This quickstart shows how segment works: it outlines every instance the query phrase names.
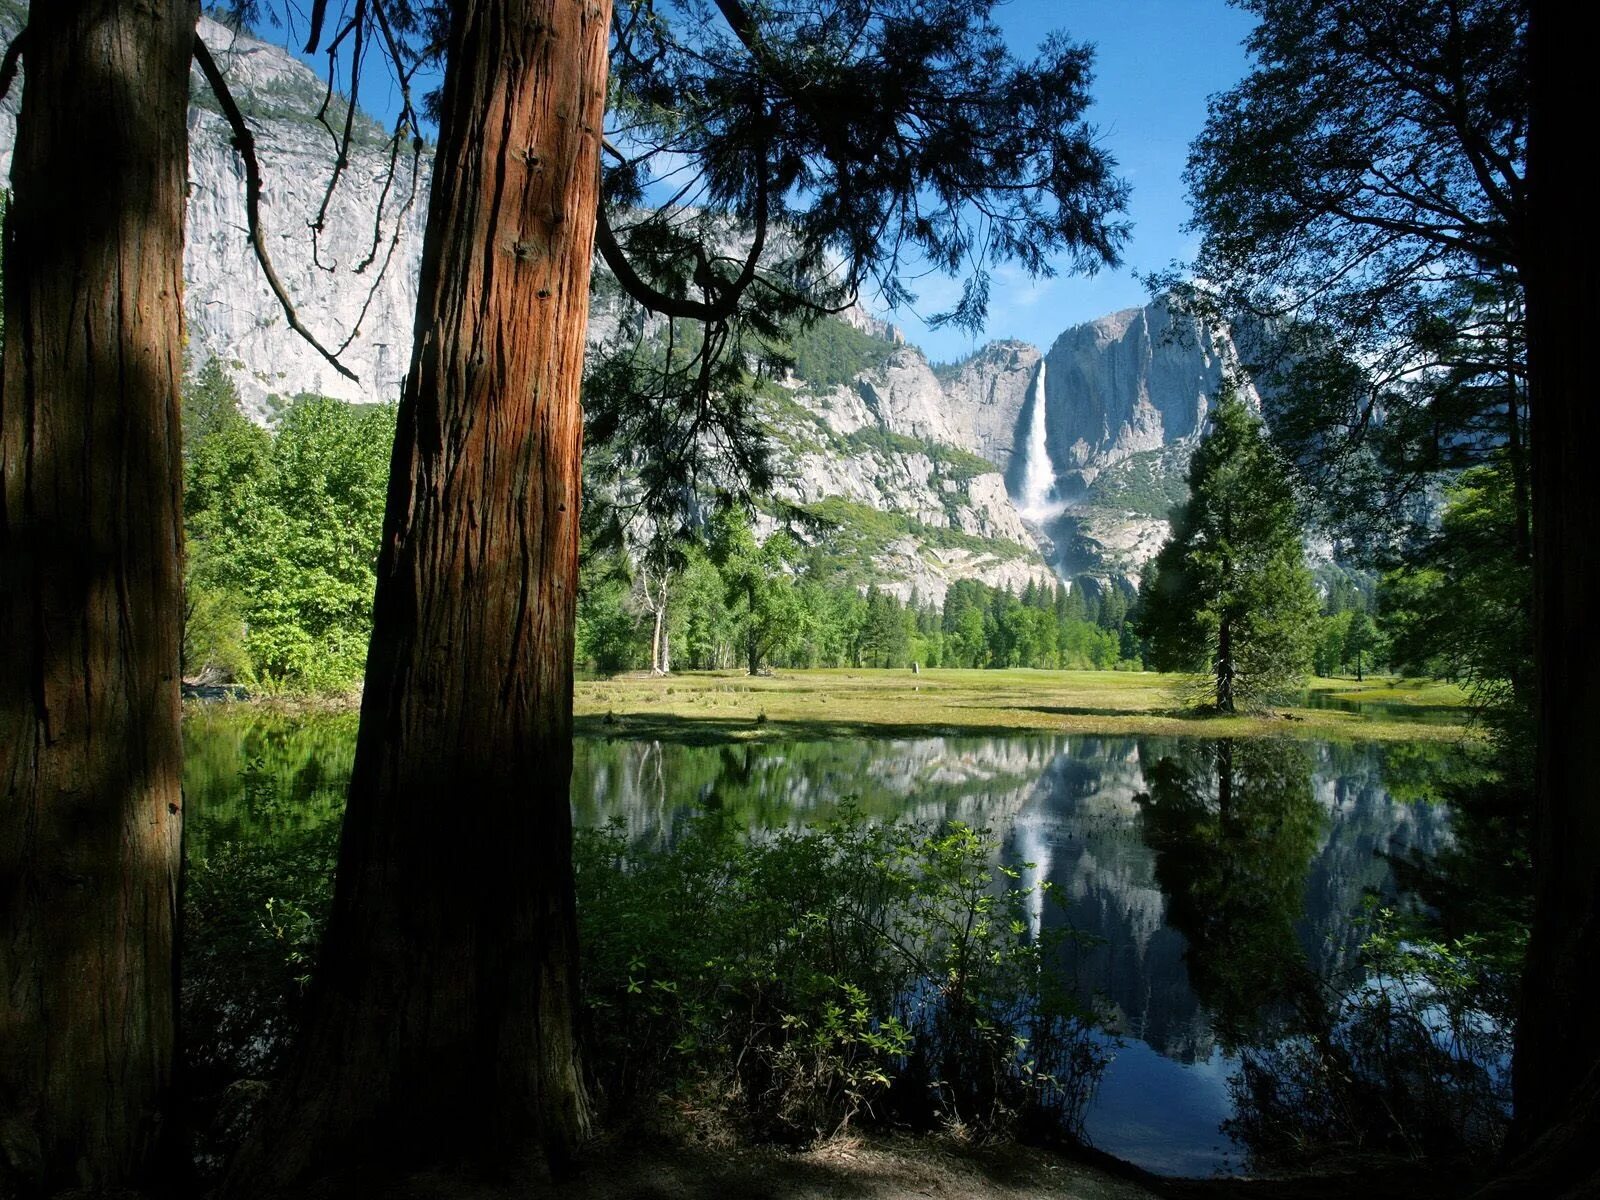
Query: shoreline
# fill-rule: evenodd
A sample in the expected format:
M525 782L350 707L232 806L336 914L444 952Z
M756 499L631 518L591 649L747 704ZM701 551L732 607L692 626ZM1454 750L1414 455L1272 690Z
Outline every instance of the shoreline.
M1258 714L1219 715L1181 706L1178 697L1185 677L1144 672L953 669L810 669L754 676L738 671L687 672L665 676L638 674L576 681L574 692L574 735L593 738L646 738L697 744L815 740L844 737L903 738L1040 734L1276 738L1345 742L1478 741L1484 736L1458 687L1436 681L1315 679L1308 690L1312 702ZM360 692L334 696L288 696L186 701L186 710L257 710L289 717L358 712Z

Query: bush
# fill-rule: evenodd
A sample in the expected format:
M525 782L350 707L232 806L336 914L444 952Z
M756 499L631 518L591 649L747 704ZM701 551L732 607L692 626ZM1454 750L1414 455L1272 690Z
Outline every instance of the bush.
M1052 943L1028 940L1023 913L1028 894L1003 867L996 878L993 841L960 824L930 833L902 823L873 824L851 817L826 827L750 841L707 817L665 852L631 850L615 828L578 835L578 887L587 969L585 993L593 1028L591 1061L602 1092L617 1105L650 1091L676 1091L700 1099L758 1136L805 1143L865 1118L963 1126L989 1137L1028 1119L1074 1130L1105 1061L1090 1036L1091 1022L1046 968Z
M1321 1157L1376 1153L1484 1169L1498 1154L1510 1114L1509 1068L1514 1022L1516 969L1507 970L1504 950L1473 938L1433 940L1391 910L1377 909L1363 947L1368 981L1332 997L1306 1031L1244 1054L1239 1071L1229 1082L1236 1113L1223 1128L1248 1149L1252 1163L1259 1169L1302 1168Z
M691 1101L757 1137L804 1144L862 1120L893 1120L919 1127L957 1126L987 1138L1027 1123L1073 1133L1106 1061L1089 1021L1050 968L1054 940L1031 940L1016 871L994 867L995 842L960 823L932 831L904 823L871 824L854 814L824 828L750 839L713 816L694 823L669 850L630 848L616 828L577 833L577 873L588 1019L587 1058L598 1093L620 1111L643 1097L668 1093ZM243 801L274 833L236 841L206 837L188 867L183 991L187 1096L204 1166L223 1163L242 1129L241 1111L275 1069L296 1023L330 899L338 822L271 821L270 807L293 805L273 783L273 764L263 759ZM206 821L200 834L238 831Z

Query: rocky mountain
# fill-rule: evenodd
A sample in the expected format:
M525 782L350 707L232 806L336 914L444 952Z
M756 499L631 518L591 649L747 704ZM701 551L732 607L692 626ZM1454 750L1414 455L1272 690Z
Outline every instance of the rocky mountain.
M937 370L887 324L858 312L821 335L821 353L800 362L772 416L783 499L832 520L840 566L859 582L937 600L952 580L971 577L1013 588L1059 576L1133 580L1166 535L1168 507L1183 494L1182 473L1233 350L1156 305L1123 312L1065 331L1047 351L1016 341L993 342L961 364ZM290 329L255 260L247 238L243 168L217 104L197 72L192 80L190 195L185 271L191 360L225 363L252 415L268 421L282 400L307 391L368 403L397 397L407 368L431 159L402 152L392 171L383 128L358 113L354 154L329 193L342 102L335 96L325 113L326 83L284 49L203 18L200 30L256 132L264 185L262 218L271 255L301 318L359 379L349 381ZM0 112L0 169L9 175L19 81ZM601 310L591 324L594 338L619 330L618 313ZM0 0L0 33L20 20L19 0Z

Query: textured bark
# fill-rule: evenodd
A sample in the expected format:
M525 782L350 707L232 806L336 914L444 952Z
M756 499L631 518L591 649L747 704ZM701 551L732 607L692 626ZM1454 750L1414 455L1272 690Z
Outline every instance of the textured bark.
M1533 474L1537 703L1537 746L1534 855L1535 911L1513 1069L1516 1118L1513 1143L1525 1145L1563 1121L1574 1108L1581 1084L1600 1061L1600 1026L1595 1007L1600 991L1600 789L1592 760L1600 723L1600 490L1595 487L1590 457L1600 431L1588 350L1600 325L1600 275L1591 190L1569 131L1587 127L1597 114L1582 6L1542 0L1532 6L1534 102L1529 149L1529 248L1525 270L1530 390L1529 432Z
M412 368L400 407L377 586L374 631L333 906L303 1038L259 1128L231 1173L233 1192L295 1194L306 1178L356 1166L473 1157L562 1161L587 1128L574 1036L577 981L569 799L574 605L579 531L582 373L606 72L608 0L467 0L455 10L423 264Z
M174 945L182 816L179 674L182 556L179 402L182 360L182 249L187 170L188 59L198 13L194 0L54 0L32 5L4 251L5 339L0 425L0 854L0 1195L135 1184L150 1177L162 1149L174 1046Z

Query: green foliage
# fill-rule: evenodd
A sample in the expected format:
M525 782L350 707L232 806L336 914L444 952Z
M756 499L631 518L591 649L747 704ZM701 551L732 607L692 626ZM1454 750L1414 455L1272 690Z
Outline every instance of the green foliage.
M1171 449L1165 449L1137 453L1099 473L1087 490L1086 502L1102 508L1164 519L1188 498L1187 485L1177 469Z
M1350 614L1342 645L1342 661L1347 665L1353 665L1358 680L1362 678L1365 670L1369 670L1381 652L1381 638L1370 616L1363 610L1355 610Z
M732 666L738 629L736 618L726 603L726 587L718 568L705 551L696 546L690 549L685 566L674 583L673 600L675 616L672 631L675 661L701 670Z
M804 613L790 568L798 549L789 534L779 530L758 545L747 517L741 510L727 510L717 516L710 540L710 552L722 575L727 609L735 621L749 672L756 675L771 656L789 653L803 638L802 618Z
M790 338L788 349L793 359L795 375L803 382L820 390L849 384L859 373L882 366L895 350L894 344L859 330L839 318L825 317L802 328Z
M828 1135L856 1120L958 1123L991 1134L1027 1117L1074 1125L1103 1064L1085 1017L1042 969L1050 944L1025 937L1024 890L1011 870L996 878L993 840L960 824L933 831L848 818L826 827L749 842L712 819L701 820L664 853L632 851L618 831L589 831L577 838L578 890L588 962L586 1000L594 1015L596 1067L611 1103L624 1107L638 1094L664 1089L690 1092L765 1136L803 1142Z
M907 666L911 660L911 637L915 624L915 610L903 607L895 597L872 588L868 590L866 619L860 633L859 654L863 665L882 668Z
M247 597L222 560L229 542L227 524L230 514L252 501L269 469L272 437L242 414L236 389L218 361L212 359L185 385L182 401L185 521L187 545L182 659L185 676L218 676L249 681L255 674L246 641Z
M646 651L641 617L631 609L632 582L621 554L607 552L585 556L577 604L575 639L577 660L604 674L615 674L639 667Z
M326 397L300 396L286 409L275 435L257 428L239 411L236 393L216 363L202 369L185 400L185 418L193 427L186 444L185 511L191 550L188 582L193 623L191 670L209 662L271 688L339 690L359 681L365 663L377 558L394 430L394 410L387 406L353 406ZM246 662L238 662L241 639ZM242 636L232 615L242 618Z
M1449 490L1436 534L1403 564L1382 577L1378 594L1379 623L1389 642L1392 662L1405 672L1453 679L1465 684L1477 704L1503 723L1525 721L1532 708L1531 569L1515 550L1518 538L1511 474L1504 462L1463 472Z
M1312 670L1319 676L1328 677L1338 674L1346 662L1345 643L1353 614L1347 611L1318 617L1312 660Z
M1230 388L1219 397L1211 426L1194 455L1189 474L1190 500L1175 518L1173 533L1148 570L1141 598L1141 631L1149 642L1151 662L1159 669L1210 673L1215 704L1222 711L1265 706L1302 688L1311 663L1318 605L1304 555L1299 509L1285 466L1267 442L1259 422Z

